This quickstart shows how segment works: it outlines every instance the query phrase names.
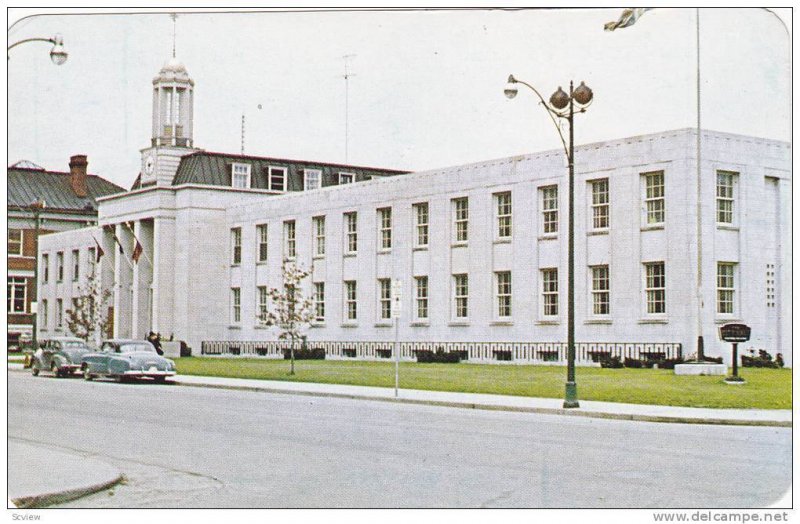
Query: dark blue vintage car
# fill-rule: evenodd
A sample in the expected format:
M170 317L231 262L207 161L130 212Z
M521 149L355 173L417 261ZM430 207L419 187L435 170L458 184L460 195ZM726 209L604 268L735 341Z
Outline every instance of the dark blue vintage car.
M151 342L141 340L115 339L103 341L99 351L83 355L81 362L81 369L86 380L91 380L96 377L109 377L121 382L129 379L150 378L157 382L163 382L169 377L173 377L176 373L175 361L159 356Z
M32 356L31 369L34 376L39 375L40 371L49 370L57 377L65 377L77 372L81 369L81 363L83 355L91 351L86 342L79 338L69 337L53 337L45 342Z

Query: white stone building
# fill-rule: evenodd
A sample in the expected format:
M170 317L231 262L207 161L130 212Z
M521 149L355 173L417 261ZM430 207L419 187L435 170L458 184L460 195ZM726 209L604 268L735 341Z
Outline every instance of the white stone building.
M411 358L414 349L442 347L467 351L470 360L513 359L527 361L563 360L566 335L567 271L567 171L563 151L557 150L411 174L352 166L208 153L191 148L191 118L182 120L182 135L190 139L161 151L159 132L163 118L176 118L176 110L163 111L162 73L155 81L153 146L143 151L143 173L132 192L99 199L99 227L50 235L41 239L40 256L94 247L96 238L105 252L99 267L106 287L114 290L114 337L142 337L151 329L187 342L196 352L275 353L276 332L258 322L268 304L266 289L281 285L281 262L286 257L312 272L304 292L317 298L318 320L307 332L309 343L325 346L331 356L385 357L395 337L390 298L391 280L401 280L403 298L399 329L403 357ZM699 195L695 129L683 129L576 147L575 218L575 311L579 361L590 361L595 351L640 357L652 352L686 356L696 351L698 334L704 337L706 355L730 357L730 346L717 338L720 324L740 321L753 327L750 346L781 354L791 366L791 192L790 147L787 143L704 130ZM41 286L40 297L67 304L75 290L49 282ZM51 314L39 337L59 332ZM130 260L137 240L144 250L137 263ZM191 92L180 99L191 116ZM178 62L170 63L164 69L186 72Z

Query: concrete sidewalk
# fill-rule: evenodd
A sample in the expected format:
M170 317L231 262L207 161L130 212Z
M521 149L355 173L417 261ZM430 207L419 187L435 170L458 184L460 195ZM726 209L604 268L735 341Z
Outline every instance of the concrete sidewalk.
M88 456L67 450L31 442L8 438L8 500L18 508L39 508L76 499L112 487L124 479L122 473L112 466Z

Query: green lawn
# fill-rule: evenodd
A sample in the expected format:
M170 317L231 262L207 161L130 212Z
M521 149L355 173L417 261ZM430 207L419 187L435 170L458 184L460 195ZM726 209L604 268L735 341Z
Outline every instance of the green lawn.
M699 407L732 408L791 409L791 370L744 368L739 372L748 382L743 386L726 385L720 377L675 376L672 370L642 369L610 369L578 367L576 371L579 399L615 402ZM566 367L521 365L400 363L400 388L413 389L496 394L551 398L563 398ZM289 361L264 359L191 357L176 359L178 374L387 387L394 387L394 363L366 361L296 361L296 375L289 376Z

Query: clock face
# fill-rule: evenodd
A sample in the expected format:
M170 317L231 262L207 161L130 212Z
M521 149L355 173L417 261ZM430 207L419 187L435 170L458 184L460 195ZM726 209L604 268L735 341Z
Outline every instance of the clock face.
M144 165L144 167L145 173L149 175L153 173L155 161L152 155L148 155L145 160Z

